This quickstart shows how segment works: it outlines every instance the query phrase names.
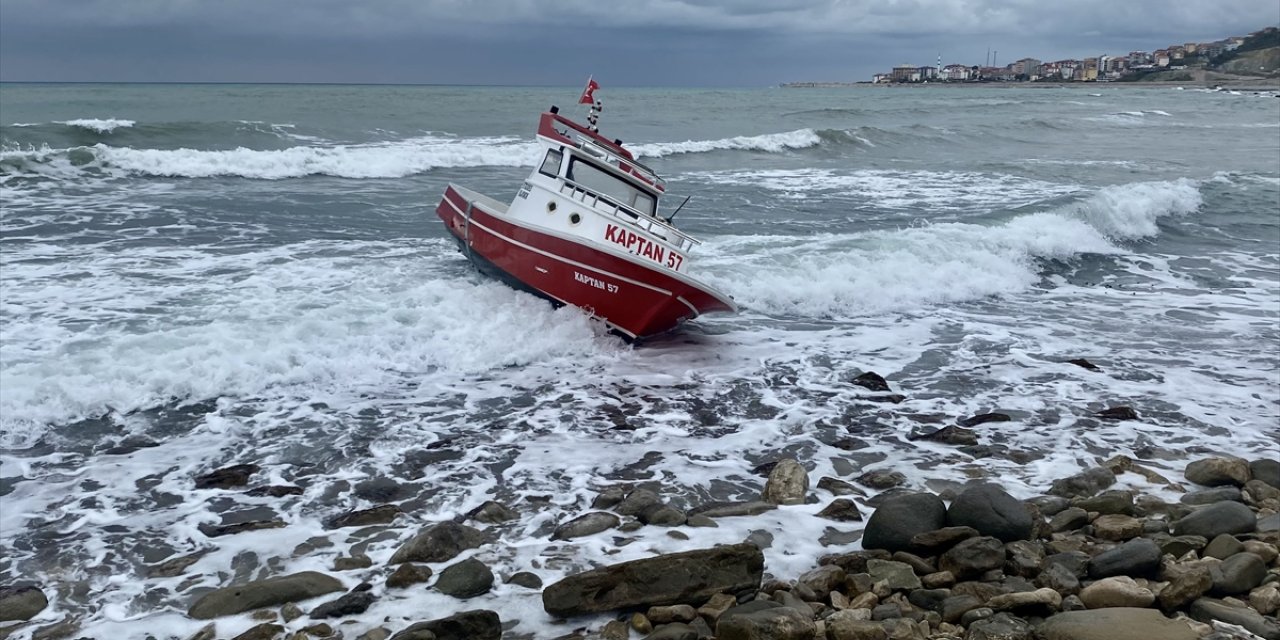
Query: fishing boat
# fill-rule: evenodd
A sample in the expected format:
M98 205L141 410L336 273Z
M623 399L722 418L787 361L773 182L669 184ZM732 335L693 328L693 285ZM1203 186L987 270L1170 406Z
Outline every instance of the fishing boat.
M592 95L598 85L591 79L579 103L592 104L585 126L566 117L554 106L541 114L535 139L541 146L538 162L509 205L457 184L449 184L436 211L466 257L484 273L556 304L577 306L626 339L637 340L662 334L701 314L737 311L731 298L690 274L690 252L701 243L673 225L674 213L664 218L659 215L659 203L666 191L665 181L624 147L621 140L602 137L597 126L601 105Z

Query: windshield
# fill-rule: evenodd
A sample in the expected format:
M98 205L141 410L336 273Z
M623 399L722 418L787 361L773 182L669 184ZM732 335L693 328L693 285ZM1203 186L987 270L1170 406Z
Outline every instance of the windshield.
M583 187L647 215L653 216L655 209L655 197L624 180L575 157L570 162L567 178Z

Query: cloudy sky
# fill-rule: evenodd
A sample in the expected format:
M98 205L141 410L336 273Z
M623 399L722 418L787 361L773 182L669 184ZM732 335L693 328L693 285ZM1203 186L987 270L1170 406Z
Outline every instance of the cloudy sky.
M944 63L983 64L989 48L996 51L1001 64L1026 56L1045 60L1154 49L1174 43L1214 40L1280 24L1279 0L791 0L0 0L0 81L321 82L577 85L589 73L612 86L759 86L791 81L861 81L896 64L932 64L941 53Z

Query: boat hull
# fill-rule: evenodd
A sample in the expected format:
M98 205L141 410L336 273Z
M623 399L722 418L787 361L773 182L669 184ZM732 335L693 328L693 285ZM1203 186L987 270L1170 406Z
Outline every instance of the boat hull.
M686 320L705 313L737 311L728 297L682 274L647 265L636 258L560 234L520 224L480 198L471 197L451 184L436 211L469 259L485 273L552 302L577 306L606 322L614 330L632 339L642 339L670 331Z

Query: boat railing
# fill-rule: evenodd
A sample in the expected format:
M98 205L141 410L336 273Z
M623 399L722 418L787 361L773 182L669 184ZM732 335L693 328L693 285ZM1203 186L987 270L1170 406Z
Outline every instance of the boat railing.
M580 138L578 145L581 150L621 170L628 171L622 167L629 167L630 173L655 186L665 190L665 181L661 178L651 169L642 163L632 158L627 158L617 154L607 148L592 141Z
M619 219L639 227L654 235L674 244L678 249L686 252L701 243L658 218L641 212L629 206L618 203L607 197L582 187L569 180L562 179L559 190L562 195L566 195L569 199L583 203L595 210L610 214Z

